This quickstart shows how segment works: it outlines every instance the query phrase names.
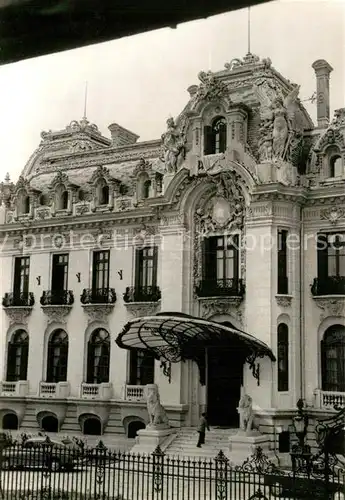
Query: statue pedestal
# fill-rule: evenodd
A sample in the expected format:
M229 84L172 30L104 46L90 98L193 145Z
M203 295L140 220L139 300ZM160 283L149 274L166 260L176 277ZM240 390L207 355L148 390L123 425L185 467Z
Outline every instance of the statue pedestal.
M138 431L135 446L131 449L131 453L150 454L154 452L158 445L160 446L171 436L176 434L176 429L172 428L162 425L161 427L158 425L153 427L148 426L144 429Z
M260 183L264 184L269 183L275 182L276 181L275 168L271 161L266 161L261 163L257 165L257 175L259 179Z
M268 459L274 463L276 460L274 453L270 449L270 439L268 435L259 434L259 431L253 431L247 432L240 430L237 434L229 437L229 452L228 456L230 461L235 465L242 465L245 460L255 453L259 446L262 450L264 455L268 457Z
M170 173L165 173L163 177L163 193L165 193L168 186L173 178L175 177L176 173L172 172Z

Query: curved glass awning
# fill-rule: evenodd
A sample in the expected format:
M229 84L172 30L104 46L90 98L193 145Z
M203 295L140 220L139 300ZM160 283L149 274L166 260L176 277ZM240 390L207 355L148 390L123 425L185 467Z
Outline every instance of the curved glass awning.
M231 327L215 322L179 313L159 313L156 315L136 318L128 322L118 336L116 342L119 347L127 349L150 349L157 359L162 359L174 363L188 359L199 359L201 351L208 347L235 347L242 351L250 364L258 357L268 356L274 362L275 357L271 349L263 342L252 335Z

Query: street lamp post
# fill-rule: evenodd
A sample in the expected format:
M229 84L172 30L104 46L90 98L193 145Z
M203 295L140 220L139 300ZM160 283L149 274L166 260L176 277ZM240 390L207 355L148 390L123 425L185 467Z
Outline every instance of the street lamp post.
M308 416L304 410L304 403L301 398L297 403L297 415L293 419L293 427L296 435L298 439L298 444L293 445L292 449L290 454L292 463L292 469L294 474L298 472L307 473L309 477L311 466L311 449L309 445L305 443L307 434L309 421Z

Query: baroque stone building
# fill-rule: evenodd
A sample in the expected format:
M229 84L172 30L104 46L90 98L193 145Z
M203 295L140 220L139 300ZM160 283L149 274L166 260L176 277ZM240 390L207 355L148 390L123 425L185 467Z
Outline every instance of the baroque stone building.
M161 139L139 143L137 135L117 124L110 125L111 140L105 137L86 118L71 123L64 130L41 133L41 141L14 185L8 176L1 185L1 236L2 330L0 410L3 428L93 434L132 436L147 422L144 384L157 383L172 426L195 426L203 409L208 409L211 426L238 426L237 406L241 389L252 396L262 431L278 439L288 432L297 399L304 398L312 419L332 410L334 403L345 403L345 206L345 108L338 109L330 122L329 89L330 64L320 59L313 64L317 90L317 126L313 123L299 97L299 88L276 71L269 60L249 55L232 61L217 73L199 73L200 84L188 87L189 101L176 120L170 118Z

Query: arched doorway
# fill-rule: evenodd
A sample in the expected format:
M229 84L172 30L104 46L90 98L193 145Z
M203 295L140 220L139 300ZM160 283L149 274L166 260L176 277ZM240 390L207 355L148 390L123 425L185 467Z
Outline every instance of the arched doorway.
M18 418L16 414L14 413L7 413L3 416L2 423L2 428L5 430L17 430L19 426L18 423Z
M128 424L127 435L128 438L131 439L135 438L137 436L137 432L140 430L145 428L146 427L144 423L142 421L136 420L134 421L133 421Z
M46 415L48 416L43 417L41 423L41 429L47 432L58 432L59 430L59 425L58 420L55 416L51 415Z
M102 425L100 419L96 417L89 417L84 420L83 427L83 434L90 435L102 435Z

